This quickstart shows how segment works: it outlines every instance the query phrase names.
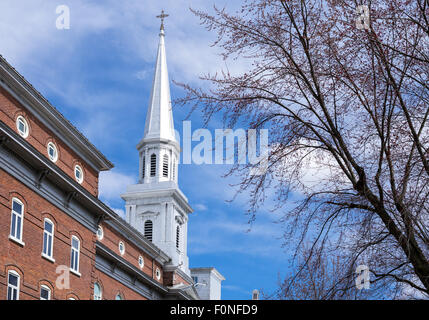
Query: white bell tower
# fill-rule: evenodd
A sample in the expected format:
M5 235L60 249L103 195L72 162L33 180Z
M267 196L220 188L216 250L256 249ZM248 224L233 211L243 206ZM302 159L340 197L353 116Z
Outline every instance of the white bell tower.
M159 44L151 94L147 113L143 138L137 146L139 153L139 184L128 186L126 193L120 196L126 201L126 219L129 223L157 246L171 257L173 265L178 267L187 274L190 275L187 253L187 230L188 214L193 211L189 205L187 199L178 186L178 162L180 150L180 146L176 139L175 134L168 76L165 48L164 18L169 16L163 13L159 16L161 23Z

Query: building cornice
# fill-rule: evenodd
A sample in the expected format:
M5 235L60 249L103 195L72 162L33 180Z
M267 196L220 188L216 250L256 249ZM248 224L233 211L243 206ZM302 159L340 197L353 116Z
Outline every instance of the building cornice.
M72 150L95 170L100 171L110 170L114 165L74 126L45 98L20 74L0 55L0 86L22 105L34 116L50 130Z
M49 175L44 179L48 179L56 185L66 194L76 193L75 200L77 201L98 218L104 218L112 227L132 241L136 245L147 253L150 257L163 264L171 260L168 256L151 242L146 239L136 230L120 217L109 207L91 194L85 189L44 156L30 144L10 128L0 120L0 137L3 141L3 145L7 146L15 153L24 158L27 163L32 164L34 168L38 168L38 171L49 170ZM97 225L87 220L85 220L65 205L64 199L60 199L47 195L41 188L37 188L38 181L35 181L34 177L23 177L20 173L14 170L13 175L33 190L39 193L49 201L66 213L89 229L94 232L97 230ZM13 168L9 163L8 167Z

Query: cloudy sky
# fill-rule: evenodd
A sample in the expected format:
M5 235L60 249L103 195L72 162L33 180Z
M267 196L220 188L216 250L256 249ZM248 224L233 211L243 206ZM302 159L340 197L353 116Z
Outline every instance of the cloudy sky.
M101 150L115 165L114 170L102 174L100 181L100 198L120 214L123 214L124 203L120 197L128 185L136 182L138 173L138 157L136 146L142 137L158 42L159 20L155 17L164 9L171 15L166 21L166 46L170 80L204 86L199 80L198 75L227 68L231 73L245 71L246 63L227 63L220 58L218 49L210 46L214 36L206 31L188 8L193 8L212 12L214 4L234 11L241 2L218 0L105 0L101 1L81 0L0 0L0 54ZM268 199L266 207L259 212L255 223L249 232L245 213L248 200L244 194L231 203L226 201L233 198L234 189L229 185L237 181L221 177L229 168L225 165L182 165L179 170L179 184L195 211L189 219L188 250L191 267L215 266L225 277L222 294L223 299L249 299L254 288L270 292L276 288L278 278L287 272L288 253L281 245L281 227L275 223L279 213L271 213L272 201ZM60 4L70 7L70 30L56 29L56 9ZM183 121L190 109L175 107L174 112L175 127L181 134ZM192 130L201 128L201 118L198 112L191 115ZM173 99L184 94L181 89L172 84ZM221 120L214 119L208 129L222 128Z

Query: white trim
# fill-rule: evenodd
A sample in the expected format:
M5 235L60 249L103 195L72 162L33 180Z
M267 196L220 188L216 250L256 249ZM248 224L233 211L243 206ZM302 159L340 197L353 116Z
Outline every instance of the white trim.
M29 136L29 126L27 120L21 115L17 117L16 122L16 126L19 134L25 139ZM25 131L23 132L21 131L19 127L19 125L21 120L25 127Z
M16 300L19 300L20 288L20 276L17 272L13 270L9 270L7 274L7 281L6 279L7 285L6 298L8 298L8 295L9 287L11 287L14 289L16 289ZM11 285L9 283L9 275L12 274L17 277L17 286Z
M49 158L53 163L57 162L58 158L58 149L56 145L51 141L47 144L48 159ZM54 157L51 156L50 151L50 147L52 147L55 152Z
M84 180L84 173L82 167L78 165L75 165L74 168L74 174L76 181L81 185ZM81 177L79 179L76 174L77 169L80 173Z
M22 241L16 238L11 235L9 235L8 239L18 244L23 247L25 246L25 243Z
M41 257L53 263L57 262L55 260L55 259L46 255L42 252Z
M49 259L47 260L55 261L53 258L54 239L54 227L55 229L54 223L48 218L46 218L43 220L44 224L43 239L42 244L42 256L44 256L44 257ZM50 246L51 246L50 255L44 252L45 238L45 232L49 236L51 237ZM52 232L50 233L47 231L46 230L45 225L47 221L52 227ZM47 244L47 248L48 250L48 246Z
M143 269L145 265L143 256L140 255L138 259L138 262L140 269ZM143 263L140 263L140 259L141 261Z
M120 241L118 245L118 249L121 255L124 255L125 253L125 245L123 241ZM122 243L122 248L123 248L121 251L121 245Z
M101 225L99 225L96 233L97 237L97 239L101 241L104 237L104 230ZM98 231L101 230L101 236L99 236Z
M82 276L80 272L76 271L71 268L69 268L70 272L79 277L81 277Z
M23 203L19 199L14 197L13 199L12 197L11 213L10 228L9 239L13 240L21 245L25 245L23 241L23 229L24 217L25 207ZM14 234L12 234L12 223L14 215L15 215L20 218L21 221L20 226L20 231L19 229L20 238L16 237L17 229L17 225L16 227L17 219L15 222L15 227ZM21 212L17 212L13 210L14 202L15 202L22 206L21 207Z
M40 300L51 300L51 290L48 286L44 285L41 285L40 290ZM44 289L48 291L48 299L46 299L42 298L41 293L42 289Z
M160 280L161 278L161 273L159 268L156 268L156 270L155 275L157 280Z
M103 294L101 285L97 282L95 282L94 285L93 299L96 300L102 300L102 298ZM96 286L98 287L99 291L99 295L96 296L95 291Z
M70 271L79 276L81 276L80 272L79 274L80 258L80 241L78 237L74 236L72 236L71 239L71 247L70 266ZM74 252L77 252L77 264L75 259L74 263L78 265L76 265L76 269L75 270L71 260ZM73 247L73 239L76 239L78 242L78 247L77 249Z

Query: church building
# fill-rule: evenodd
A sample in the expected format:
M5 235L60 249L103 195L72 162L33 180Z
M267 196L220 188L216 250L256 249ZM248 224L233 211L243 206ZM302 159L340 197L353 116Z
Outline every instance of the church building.
M187 252L187 240L189 216L193 211L178 184L180 149L175 133L166 58L164 20L167 15L162 13L157 57L143 136L137 147L139 159L138 184L128 186L121 197L125 202L126 218L122 218L99 199L99 173L113 168L113 164L21 75L0 55L0 239L0 300L38 299L45 300L90 300L220 299L223 276L214 268L191 268Z

